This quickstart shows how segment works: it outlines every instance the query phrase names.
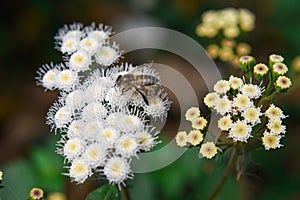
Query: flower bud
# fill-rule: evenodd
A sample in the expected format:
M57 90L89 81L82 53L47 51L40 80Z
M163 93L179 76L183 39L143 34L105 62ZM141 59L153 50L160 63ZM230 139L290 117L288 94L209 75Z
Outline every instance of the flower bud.
M255 77L259 80L263 80L267 74L269 69L265 64L261 63L257 64L254 67L254 73Z
M256 59L255 61L254 57L250 56L242 56L241 58L240 56L239 63L240 61L240 65L243 71L247 71L252 70L255 64L256 64Z
M291 87L292 83L290 79L288 77L284 76L279 76L275 83L276 89L279 92L284 92L289 88Z

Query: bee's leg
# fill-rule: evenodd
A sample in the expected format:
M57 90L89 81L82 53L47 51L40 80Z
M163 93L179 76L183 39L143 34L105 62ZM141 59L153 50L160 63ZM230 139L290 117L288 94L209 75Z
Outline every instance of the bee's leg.
M148 105L149 105L148 99L147 98L143 92L137 88L136 87L136 91L140 94L141 94L141 95L143 99L147 106Z

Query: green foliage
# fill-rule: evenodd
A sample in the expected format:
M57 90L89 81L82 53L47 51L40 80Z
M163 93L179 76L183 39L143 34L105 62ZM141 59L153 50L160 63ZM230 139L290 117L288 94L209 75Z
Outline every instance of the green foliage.
M119 200L120 198L120 193L118 189L115 185L105 184L92 192L87 196L86 200L100 200L98 199L105 200Z

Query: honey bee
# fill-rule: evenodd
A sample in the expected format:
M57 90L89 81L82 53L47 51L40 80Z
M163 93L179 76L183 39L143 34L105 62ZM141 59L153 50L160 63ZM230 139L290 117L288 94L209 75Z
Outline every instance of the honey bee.
M156 74L152 73L149 73L149 65L140 65L142 66L137 66L134 70L126 72L120 73L117 77L115 81L115 87L117 87L121 89L122 93L123 93L131 89L133 89L141 95L144 101L148 106L149 104L148 96L152 93L154 93L161 87L160 84L160 80L154 76ZM148 67L147 69L145 68Z

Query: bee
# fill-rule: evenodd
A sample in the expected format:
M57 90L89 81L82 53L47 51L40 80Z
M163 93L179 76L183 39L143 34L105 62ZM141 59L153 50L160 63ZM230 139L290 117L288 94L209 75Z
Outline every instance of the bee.
M123 93L131 89L133 89L141 95L146 105L150 105L149 104L148 96L152 93L155 93L160 86L160 79L155 77L156 73L150 73L155 71L154 70L150 68L149 69L149 65L142 65L137 67L131 71L125 72L120 73L117 77L115 81L115 87L117 87L121 89L122 93Z

